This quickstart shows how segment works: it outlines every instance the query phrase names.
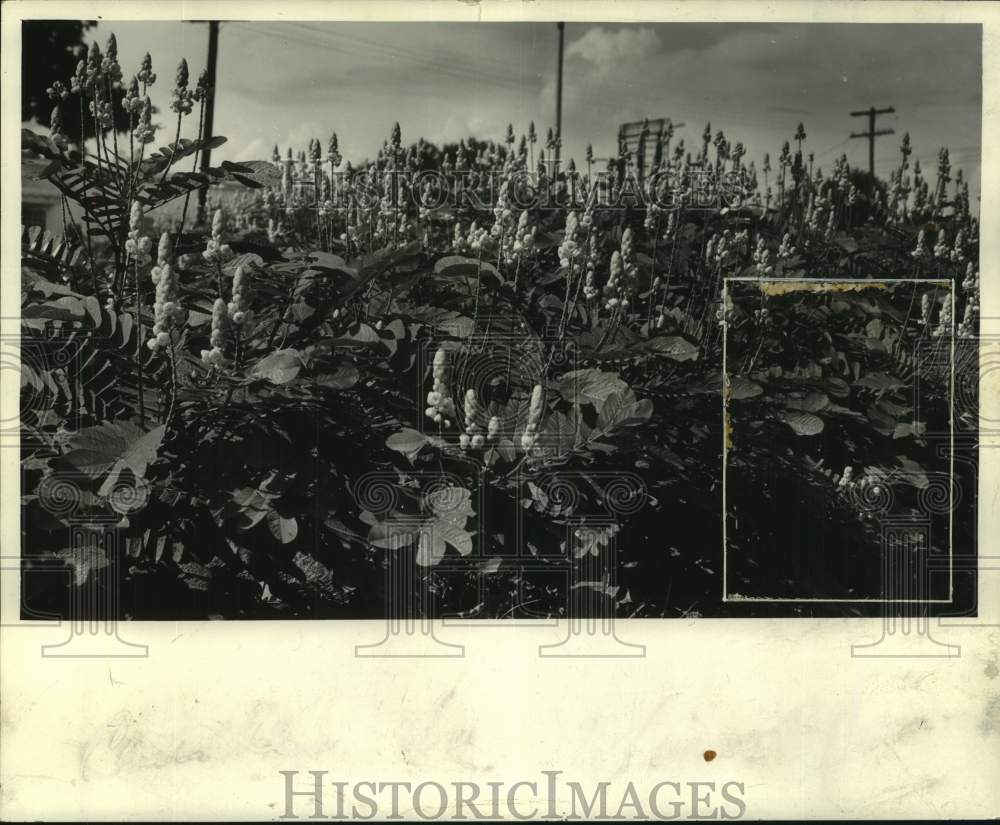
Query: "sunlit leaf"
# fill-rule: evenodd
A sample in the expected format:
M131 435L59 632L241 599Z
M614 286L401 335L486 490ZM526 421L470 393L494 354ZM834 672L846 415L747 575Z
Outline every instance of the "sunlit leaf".
M302 368L302 361L299 352L294 349L280 349L261 359L255 366L252 372L253 377L266 380L278 385L286 383L296 378Z

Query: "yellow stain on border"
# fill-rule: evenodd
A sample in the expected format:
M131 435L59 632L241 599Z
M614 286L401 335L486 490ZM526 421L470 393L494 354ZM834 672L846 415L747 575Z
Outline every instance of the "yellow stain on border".
M807 282L769 281L756 281L757 285L763 294L771 296L778 296L796 292L859 292L869 289L887 290L889 284L874 282L855 283L840 281L811 281Z

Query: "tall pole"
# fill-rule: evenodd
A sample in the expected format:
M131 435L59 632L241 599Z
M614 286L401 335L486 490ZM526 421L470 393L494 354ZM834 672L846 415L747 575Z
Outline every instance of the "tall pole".
M209 21L209 36L207 65L208 85L211 91L205 103L205 110L203 135L206 140L213 137L214 119L214 103L216 95L216 86L219 32L219 21ZM201 187L198 192L197 225L203 225L207 218L206 211L207 187ZM211 149L207 148L202 150L200 162L200 171L205 175L210 167Z
M873 107L869 111L869 167L870 175L874 178L874 167L875 125L876 115Z
M875 130L876 117L881 114L895 113L895 109L891 107L880 109L872 107L866 110L851 112L851 117L868 117L868 132L851 133L850 138L866 138L869 142L869 170L873 188L875 179L875 138L879 136L894 134L894 129Z
M565 25L562 21L557 24L558 30L558 56L557 73L556 96L556 137L555 158L557 165L560 157L561 139L562 107L563 71L564 29Z

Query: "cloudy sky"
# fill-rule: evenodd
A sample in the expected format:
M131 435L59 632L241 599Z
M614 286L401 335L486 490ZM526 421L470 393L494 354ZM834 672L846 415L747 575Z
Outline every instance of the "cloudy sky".
M979 193L981 85L981 30L978 26L932 25L752 24L570 24L566 25L563 126L565 155L581 160L588 141L599 157L613 153L619 123L666 116L687 126L677 131L692 148L708 120L733 142L742 140L757 163L767 150L774 155L802 120L809 136L805 147L826 170L843 151L856 166L867 166L867 141L847 137L867 128L867 119L850 117L851 110L894 105L897 114L879 117L878 128L894 128L898 134L877 140L876 171L884 175L896 161L901 133L909 130L917 158L932 168L939 146L950 146L954 166L966 169L974 195ZM313 135L324 141L335 129L346 157L355 161L373 155L397 119L405 139L454 140L466 135L501 138L509 121L520 135L533 119L541 134L554 122L557 31L554 23L473 24L465 23L222 23L215 132L230 138L219 159L269 159L272 146L303 148ZM177 61L185 55L195 76L205 65L207 34L206 24L104 21L90 33L102 43L114 30L126 76L137 70L143 52L151 51L159 77L153 101L165 109Z

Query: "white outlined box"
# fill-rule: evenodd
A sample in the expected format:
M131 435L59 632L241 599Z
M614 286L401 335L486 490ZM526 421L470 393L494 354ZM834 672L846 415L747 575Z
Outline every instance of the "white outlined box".
M723 308L722 365L722 406L723 434L722 457L722 546L722 602L859 603L872 603L951 604L954 600L954 470L955 340L955 288L952 279L913 278L909 279L780 278L731 277L723 278L722 297ZM730 433L730 375L728 367L728 311L730 304L729 284L734 282L756 284L773 284L785 287L785 291L819 292L836 291L838 285L851 287L855 290L895 283L928 284L948 288L951 311L951 329L948 337L949 357L949 451L948 564L948 598L836 598L747 596L730 593L728 556L729 542L729 516L727 504L727 476ZM788 284L802 284L800 288L787 289Z

